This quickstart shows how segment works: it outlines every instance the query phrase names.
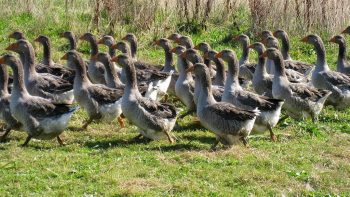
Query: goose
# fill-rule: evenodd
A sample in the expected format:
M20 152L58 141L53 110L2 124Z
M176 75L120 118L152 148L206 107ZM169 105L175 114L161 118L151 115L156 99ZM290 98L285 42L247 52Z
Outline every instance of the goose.
M287 62L285 62L285 65L287 65L285 71L288 78L290 82L297 83L305 83L309 82L309 79L303 74L298 72L298 71L291 69L291 64ZM279 49L278 45L278 41L275 37L271 36L270 36L265 39L267 48L274 48ZM274 74L274 61L268 59L266 65L267 63L267 72L271 74Z
M8 50L13 51L20 54L24 70L24 76L25 84L29 93L34 96L38 96L49 99L56 103L65 104L72 104L74 99L73 90L73 85L67 81L61 78L51 74L47 73L37 73L35 69L34 58L34 51L33 47L29 41L20 39L15 43L10 45L5 49Z
M69 43L69 50L76 50L77 48L77 44L76 39L74 33L70 31L67 31L60 34L61 39L62 38L64 38L68 39Z
M272 91L272 87L273 75L268 74L266 70L266 59L268 58L261 56L265 50L266 50L264 45L260 42L257 42L248 46L252 49L255 50L258 54L258 63L256 67L255 71L253 75L252 84L255 91L257 93L261 95L264 95L268 97L273 98Z
M74 77L74 71L64 67L63 65L55 63L52 59L51 56L51 44L50 40L47 36L41 35L40 35L33 41L41 43L43 47L43 59L40 63L46 66L50 70L49 73L62 78L70 82L71 83L73 83Z
M122 89L120 90L124 92L125 84L123 84L119 78L114 65L115 62L112 62L110 54L99 52L93 59L97 61L102 63L105 66L106 84L107 87L117 89ZM156 98L158 90L156 86L154 86L152 82L148 85L141 84L137 87L143 96L144 95L147 97L153 99L151 100L156 100Z
M26 39L26 38L23 32L17 31L12 32L11 34L9 34L8 38L12 38L16 40L25 39Z
M174 66L174 64L173 55L171 51L172 47L170 42L171 41L165 38L160 38L162 39L155 40L153 44L161 47L164 49L165 57L165 63L162 69L160 70L163 72L172 73L171 80L170 78L170 83L166 89L165 82L162 82L162 84L156 84L159 88L160 92L166 93L165 91L169 92L170 94L175 95L175 84L178 77L178 75ZM164 87L163 89L161 88Z
M303 38L301 41L313 45L315 51L317 55L317 60L315 64L315 68L312 74L311 80L314 87L331 91L332 93L328 100L327 99L327 104L333 105L336 109L341 110L345 109L350 106L350 77L342 73L330 70L326 61L326 53L324 45L322 40L319 36L311 34Z
M193 42L191 38L187 36L181 36L175 40L175 44L176 43L182 46L186 47L186 49L193 49L194 47L194 46Z
M283 106L286 110L288 115L294 119L298 120L311 117L314 122L318 121L318 116L323 108L324 104L329 96L331 95L331 92L327 90L323 90L314 88L301 83L290 83L287 78L285 71L283 58L281 52L277 49L273 48L269 48L260 56L267 57L273 60L275 65L275 74L273 80L272 92L274 98L286 100L285 101Z
M116 54L116 49L112 47L116 44L116 43L113 37L109 35L104 35L102 38L97 41L97 44L102 44L107 46L108 48L108 52L110 56L110 57L114 57ZM118 75L121 76L121 70L123 70L119 67L113 62L112 62L115 68Z
M215 67L212 63L211 65L211 60L207 57L205 56L208 51L212 50L211 46L207 43L206 42L202 42L198 44L192 48L198 50L203 53L203 57L204 63L205 64L207 65L210 71L211 76L213 79L216 75L216 71L214 67ZM213 83L214 84L218 81L214 80Z
M227 80L225 85L225 89L222 97L222 101L234 104L236 106L246 109L253 110L257 108L261 112L256 118L252 132L257 133L261 133L269 129L271 140L276 141L277 139L275 135L272 130L273 127L277 125L281 113L281 109L283 104L283 100L270 98L268 97L259 95L242 89L240 85L238 80L239 70L239 62L235 53L231 50L223 50L215 56L222 59L227 62L228 70Z
M156 101L152 101L151 99L143 97L138 90L137 85L136 73L132 58L123 54L113 57L112 61L116 62L125 69L126 75L125 91L122 100L122 106L123 114L129 121L140 129L140 135L137 136L138 139L142 136L145 138L153 140L168 139L171 144L174 140L170 132L171 132L175 124L177 117L177 112L176 108L172 105Z
M87 129L88 125L94 121L97 120L109 122L117 118L120 125L123 129L124 125L123 119L119 116L122 114L121 102L123 93L123 88L110 88L102 84L94 84L89 80L85 66L83 61L80 55L77 51L73 50L66 53L61 59L63 60L67 60L67 64L70 68L74 69L76 73L74 81L74 95L75 99L80 106L85 109L89 117L82 127L83 130ZM96 57L93 55L93 61L96 61Z
M194 72L196 84L195 88L201 90L194 90L200 93L197 104L197 108L196 112L200 122L205 128L211 131L216 135L216 139L215 143L210 147L213 149L220 143L226 146L231 147L235 144L241 140L247 146L247 139L253 127L256 118L259 114L259 110L256 109L252 110L243 109L235 106L235 105L225 102L217 102L214 98L212 94L212 88L210 75L209 70L205 64L201 63L197 63L186 70L189 72Z
M170 85L173 90L175 85L172 82L172 75L174 74L174 70L173 69L168 72L164 72L159 70L160 67L156 68L152 68L149 64L135 60L133 60L136 71L137 81L138 79L139 84L148 84L153 81L154 86L152 87L158 87L155 89L153 88L152 90L157 90L157 99L160 99L163 95L167 95L166 93ZM112 47L131 57L131 51L129 46L124 42L118 42ZM126 76L125 78L125 73L122 69L121 78L121 79L124 83ZM175 80L177 77L177 75L175 75ZM165 50L168 50L167 47ZM167 55L167 51L166 52L166 57Z
M215 57L218 52L214 50L208 50L204 55L204 57L208 59L209 61L213 61L216 66L216 74L213 80L213 85L216 86L222 86L222 88L225 84L226 79L226 75L225 71L224 62L220 59Z
M12 55L5 55L0 58L0 64L5 64L11 67L14 75L14 85L11 96L10 103L10 110L12 115L17 121L21 123L28 135L23 145L26 146L32 138L44 140L48 140L56 138L60 145L63 145L63 142L59 135L65 130L72 115L79 107L72 107L62 104L54 104L51 100L36 96L31 96L24 84L24 74L23 67L19 59Z
M192 63L193 64L200 63L204 63L203 59L198 53L198 52L193 49L186 49L181 55L181 57L186 59ZM213 86L212 88L212 92L214 97L217 101L221 101L221 97L223 92L224 92L224 88L220 86ZM195 88L201 84L199 84L195 83L194 94L194 101L196 105L197 103L198 98L199 96L200 90L199 86L198 88Z
M253 74L255 71L256 63L253 63L249 62L249 53L250 49L248 47L250 44L250 40L248 36L244 34L242 34L240 35L235 37L234 40L240 43L242 48L242 55L239 61L240 68L239 69L240 72L239 73L240 76L249 80L250 80L253 78Z
M0 137L0 142L5 142L7 137L12 129L19 129L21 125L12 115L10 111L10 101L11 95L9 94L8 87L8 81L9 77L8 73L7 66L3 65L0 65L0 119L4 121L5 123L5 132Z
M171 50L171 52L176 54L177 56L177 69L179 73L179 76L176 82L175 87L175 91L176 95L180 100L186 107L188 112L184 114L183 117L195 111L196 110L196 106L194 102L194 81L191 73L186 72L186 68L187 70L192 64L186 59L181 56L181 54L185 52L186 48L182 46L177 46Z
M264 43L265 43L267 38L269 37L273 37L273 33L272 32L268 30L265 30L260 33L261 40L262 38L261 42Z
M312 72L313 66L314 65L305 62L297 61L292 59L289 53L290 46L288 34L283 30L279 29L280 30L276 30L273 34L273 36L281 40L282 45L281 46L281 52L285 61L286 65L286 68L289 68L299 72L300 73L308 75Z
M135 66L139 69L155 70L159 70L161 66L161 65L152 64L138 59L137 56L138 43L137 39L135 35L131 33L129 33L121 39L124 41L126 41L129 43L130 47L130 52L131 56L135 62Z
M350 62L347 61L346 54L346 43L345 38L341 35L337 35L333 37L332 37L329 42L331 42L335 43L339 45L339 49L337 63L337 72L340 72L345 74L348 75L350 74Z
M96 39L94 35L90 33L86 33L79 38L79 39L90 43L91 50L90 54L90 60L87 67L88 69L88 76L92 83L101 84L106 84L104 74L105 72L104 67L102 64L95 61L91 59L94 56L98 53L98 48Z

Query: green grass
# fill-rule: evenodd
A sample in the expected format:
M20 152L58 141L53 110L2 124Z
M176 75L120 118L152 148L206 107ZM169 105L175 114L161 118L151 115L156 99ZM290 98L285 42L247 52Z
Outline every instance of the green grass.
M271 142L267 135L251 136L249 148L237 145L230 150L221 149L214 152L209 150L216 137L212 133L193 123L193 116L179 121L174 133L180 140L171 146L167 141L145 143L130 143L131 139L137 135L137 128L131 125L121 129L115 121L111 123L93 123L88 131L80 132L73 131L72 127L80 127L87 116L81 109L73 117L69 128L62 136L67 145L61 148L56 141L39 141L33 140L27 148L20 147L26 135L15 130L10 136L10 141L0 145L0 196L161 196L173 195L178 196L246 196L250 195L261 196L299 195L306 196L350 196L350 125L350 110L340 112L328 107L320 115L319 122L315 124L309 121L299 122L289 119L274 129L278 136L278 142ZM0 26L3 31L0 37L0 51L4 49L11 42L6 35L17 29L23 30L30 41L40 34L51 36L54 49L54 58L57 62L66 50L66 41L57 37L60 32L68 29L63 19L64 15L58 11L59 19L53 20L55 16L49 16L49 19L39 22L38 17L27 14L0 16ZM241 52L238 45L226 39L230 35L239 33L229 25L211 25L207 31L196 35L192 35L194 42L207 41L217 50L232 48L240 56ZM140 42L139 58L159 63L163 61L162 49L148 45L154 36L149 33L137 32ZM310 46L302 44L298 41L303 35L292 37L292 58L312 62L317 58ZM71 28L78 34L87 30L89 16L81 12L76 22L81 20L81 26ZM337 48L326 43L328 64L334 69L335 64ZM79 44L79 49L87 55L87 44ZM35 45L37 55L41 58L41 47ZM251 58L253 61L257 57L253 51ZM253 41L258 39L252 34ZM178 108L184 108L179 103ZM163 36L170 33L165 31ZM242 28L243 32L249 28ZM121 38L122 34L115 36Z

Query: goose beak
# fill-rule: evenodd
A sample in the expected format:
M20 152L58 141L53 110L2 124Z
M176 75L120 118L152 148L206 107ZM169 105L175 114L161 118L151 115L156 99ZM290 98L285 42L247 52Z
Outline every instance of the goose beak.
M184 52L179 56L185 59L187 58L187 56L186 52Z
M5 63L5 59L4 56L1 56L0 59L0 64L4 64Z
M60 33L59 36L60 38L64 38L65 37L64 33Z
M252 44L248 46L248 48L253 49L254 47L254 45Z
M157 44L159 46L160 44L160 40L157 40L153 41L152 45L156 46Z
M180 44L180 38L178 38L174 40L175 43Z
M115 44L111 46L112 49L116 49L117 48L117 44Z
M262 58L266 58L268 55L267 56L267 51L266 51L262 53L263 54L259 56Z
M99 39L97 42L97 44L103 44L104 43L103 39Z
M12 43L14 44L10 44L6 49L6 50L15 51L17 49L18 49L19 46L18 43Z
M65 55L61 57L61 60L68 60L68 53L65 54Z
M8 38L14 38L14 33L10 33L12 34L9 34Z
M122 38L122 40L127 41L127 37L126 36Z
M84 35L80 37L79 36L79 40L85 40L85 36Z
M33 41L35 42L39 42L39 37L38 37Z
M335 37L333 37L328 41L331 42L335 43L336 42Z
M197 50L199 49L199 45L197 45L193 48Z
M308 41L308 37L307 36L303 38L302 37L301 42L303 42L307 43Z
M176 52L176 48L172 48L170 51L171 53L175 53Z
M341 34L346 34L347 33L347 29L346 29L342 31Z
M111 61L113 62L117 62L118 60L118 56L116 56L112 58Z
M223 56L222 52L220 52L214 56L216 57L214 58L222 58L222 54Z
M204 53L203 57L206 59L210 58L209 57L208 52L206 53Z
M277 35L277 31L275 31L274 33L273 31L273 36L276 37Z
M193 65L188 68L186 70L187 73L195 71L194 70L194 66Z

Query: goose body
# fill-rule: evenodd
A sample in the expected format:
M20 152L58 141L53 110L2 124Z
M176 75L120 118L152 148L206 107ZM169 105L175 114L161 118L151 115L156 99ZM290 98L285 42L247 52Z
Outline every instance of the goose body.
M115 61L125 69L126 75L126 86L122 101L122 108L124 116L133 124L137 126L140 130L140 134L144 137L154 140L167 139L172 143L174 141L170 133L174 126L176 121L177 113L175 107L169 104L161 103L157 101L152 101L151 99L143 97L140 93L137 88L137 83L135 67L134 67L132 59L124 55L120 55L112 59Z
M21 63L15 56L10 55L6 55L0 58L0 62L4 63L8 65L12 68L14 75L14 88L11 97L10 107L13 117L21 123L24 129L28 134L27 140L24 145L27 145L31 138L47 140L57 137L58 141L62 144L61 140L58 136L65 130L71 117L73 113L78 107L70 107L66 105L62 104L57 105L51 102L53 101L40 97L30 95L27 90L24 84L24 74L23 69Z
M121 106L121 100L123 93L123 88L110 88L102 84L94 84L89 81L84 63L81 57L75 50L67 52L62 59L67 60L68 66L75 70L76 74L74 81L74 95L77 102L87 113L89 118L87 122L84 124L83 129L86 129L89 124L94 120L97 120L109 122L117 118L121 115L122 111ZM120 122L121 126L124 124ZM121 121L120 119L117 120Z
M19 40L15 43L14 43L7 47L7 50L11 50L16 52L20 54L21 59L23 61L25 84L29 92L29 94L53 100L56 103L66 104L70 104L74 101L73 89L72 91L73 86L71 83L61 78L51 74L47 73L37 73L35 69L34 58L34 50L32 45L26 40Z
M211 81L209 71L205 64L198 63L194 65L194 67L187 70L194 70L195 76L196 84L201 84L195 88L200 88L200 95L198 99L197 108L197 115L202 125L209 130L213 132L216 136L216 141L213 146L213 149L220 141L223 145L230 146L236 144L240 141L243 141L244 144L247 144L246 138L248 137L254 125L255 120L257 115L259 114L259 110L247 110L239 108L232 104L225 102L216 102L211 93Z
M274 60L275 66L275 73L273 81L272 92L274 98L281 99L285 100L284 107L287 111L288 115L297 120L304 118L312 118L313 121L317 121L318 116L322 109L327 99L331 94L331 92L326 90L321 90L308 86L304 84L292 83L289 82L284 71L284 63L283 58L281 54L278 50L273 48L269 48L261 55L267 57Z
M283 104L283 100L275 99L253 93L242 89L242 88L239 84L238 78L239 68L239 64L236 55L233 51L229 50L224 50L217 54L217 58L221 58L228 63L228 75L227 80L225 86L225 90L222 97L222 101L234 104L236 106L246 109L252 110L259 109L261 113L256 119L254 124L253 131L259 133L269 130L270 134L272 140L277 140L272 130L273 127L277 125L281 113L281 109Z
M314 35L309 35L302 39L302 41L313 45L316 51L317 55L317 59L314 70L312 73L312 83L314 87L331 91L332 93L326 103L329 104L340 110L348 108L350 105L350 77L342 73L330 70L326 61L325 57L325 53L326 53L322 39L318 36Z

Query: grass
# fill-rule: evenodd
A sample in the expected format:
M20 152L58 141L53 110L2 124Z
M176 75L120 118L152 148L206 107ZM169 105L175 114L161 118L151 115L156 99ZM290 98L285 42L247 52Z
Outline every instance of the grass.
M67 145L61 148L56 141L39 141L33 140L27 148L19 147L26 137L25 133L14 131L10 136L10 141L0 144L0 196L162 196L172 195L177 196L246 196L250 195L261 196L277 196L281 195L294 196L350 196L350 125L350 109L340 112L328 107L320 115L319 122L315 124L310 121L299 122L289 119L274 129L279 138L276 143L270 141L267 135L251 136L249 149L239 145L230 150L221 149L214 152L208 150L215 139L214 135L200 126L193 123L193 117L188 117L179 121L174 133L180 140L172 146L167 141L131 143L130 140L137 135L137 128L128 124L126 128L120 129L116 120L111 123L94 123L87 131L79 132L73 131L72 127L80 127L87 115L82 109L75 113L67 130L62 136ZM58 38L58 33L68 29L62 21L44 21L39 25L38 18L27 14L18 14L9 16L1 16L0 26L3 30L0 36L0 49L3 50L11 41L5 37L15 29L22 29L31 41L40 33L51 36L54 49L54 58L57 62L67 49L65 40ZM231 48L240 56L241 52L238 45L228 40L227 35L242 33L236 31L228 25L222 26L211 25L207 31L192 36L195 43L207 40L216 50ZM159 63L163 62L163 54L161 49L149 45L153 35L138 33L140 44L139 58ZM311 47L298 42L303 35L292 38L292 57L299 60L314 62L315 54ZM336 57L336 46L326 43L327 57L330 66L334 69ZM81 14L82 26L73 28L78 34L84 31L88 16ZM79 50L87 55L87 44L79 44ZM34 45L39 59L41 56L41 47ZM257 57L253 51L251 58L253 61ZM182 104L177 104L178 108L183 108ZM122 34L115 36L121 38ZM252 35L253 40L258 40ZM248 28L242 28L243 32Z

